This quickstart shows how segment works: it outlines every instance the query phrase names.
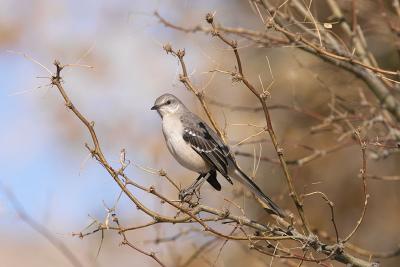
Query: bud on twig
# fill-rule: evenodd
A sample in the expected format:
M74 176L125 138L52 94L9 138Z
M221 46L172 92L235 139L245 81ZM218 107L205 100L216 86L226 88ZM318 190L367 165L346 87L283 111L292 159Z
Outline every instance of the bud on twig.
M207 23L212 24L213 22L213 16L214 18L213 14L209 13L206 14L206 19Z

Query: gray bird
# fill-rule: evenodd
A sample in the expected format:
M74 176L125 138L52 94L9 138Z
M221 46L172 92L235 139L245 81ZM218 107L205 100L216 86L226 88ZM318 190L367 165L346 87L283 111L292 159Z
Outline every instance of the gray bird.
M162 129L167 146L170 152L179 163L186 168L200 174L197 180L185 191L184 195L193 191L203 183L205 179L217 190L221 191L221 186L217 179L217 171L221 174L233 185L232 179L238 181L249 189L253 193L264 203L268 206L268 210L281 217L286 217L285 212L281 209L267 196L260 189L238 166L229 148L222 140L203 120L186 108L186 107L178 98L171 94L164 94L157 98L154 105L151 109L156 110L162 119Z

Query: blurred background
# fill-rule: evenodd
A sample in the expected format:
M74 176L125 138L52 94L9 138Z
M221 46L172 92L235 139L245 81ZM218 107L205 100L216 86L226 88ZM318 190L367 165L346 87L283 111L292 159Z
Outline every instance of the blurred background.
M154 10L177 24L188 27L203 24L206 12L215 12L219 22L227 26L262 29L259 19L254 14L247 1L172 1L100 1L0 0L0 164L1 168L0 215L0 258L2 266L70 266L69 262L47 241L20 218L4 191L12 192L29 215L67 245L85 266L157 266L152 260L126 247L119 246L121 239L115 232L106 232L99 255L100 233L80 239L71 234L82 231L95 220L104 221L107 215L106 208L114 206L120 192L113 180L90 156L84 145L90 138L86 130L71 112L67 110L56 88L50 86L49 73L20 53L25 53L54 72L53 60L57 59L63 64L86 64L94 68L70 67L62 72L66 89L73 102L89 120L93 120L104 151L110 162L118 166L120 149L125 148L132 163L127 170L132 179L144 185L154 185L172 198L176 198L175 192L159 177L142 169L163 170L184 186L188 186L196 175L180 167L169 154L164 143L158 115L150 109L156 97L167 92L177 95L194 111L205 117L195 97L178 82L180 68L176 59L163 51L162 44L170 43L175 49L185 48L187 65L193 81L199 88L206 88L207 97L221 103L253 107L258 104L247 89L223 75L212 75L209 70L217 68L232 70L234 62L231 52L217 40L203 34L186 34L163 27L153 15ZM363 90L370 102L376 101L363 84L351 75L293 48L260 48L239 39L245 70L252 81L261 87L260 79L265 87L272 83L270 104L294 104L327 116L331 90L350 101L358 101L359 90ZM299 194L324 191L335 204L339 232L343 237L353 228L360 215L363 203L362 185L358 176L361 165L361 153L357 144L348 146L302 167L291 168ZM373 251L386 251L395 248L400 241L399 223L400 183L369 180L370 201L366 218L351 242ZM325 149L337 145L338 135L332 132L311 135L309 129L319 123L308 116L288 110L273 110L272 115L273 122L288 159L296 159L310 154L300 145L307 145L317 149ZM179 241L156 244L150 241L160 237L167 237L193 226L173 226L156 226L130 234L131 241L147 250L152 250L171 267L184 264L192 253L211 238L195 233L184 235ZM374 1L360 1L359 11L369 45L383 68L398 69L399 60L396 50L396 41L376 16ZM279 166L262 161L255 174L253 157L237 157L245 172L255 175L256 182L284 208L295 211ZM210 105L220 125L226 127L229 144L235 144L260 130L240 124L263 125L263 113L237 111L218 105ZM218 193L206 184L202 189L203 201L219 208L230 207L239 214L224 198L233 196L236 202L244 207L248 216L258 219L265 216L248 196L242 197L239 184L232 187L221 178L223 193ZM220 266L265 266L270 264L270 258L250 252L247 246L228 242L216 263ZM305 209L314 227L333 235L329 209L320 199L312 197L305 200ZM149 220L123 196L118 203L116 212L124 226L141 225ZM369 161L369 172L382 175L399 174L399 156L395 154L382 161ZM271 143L264 142L259 145L234 146L234 150L275 158ZM219 243L214 250L207 251L192 262L190 266L207 266L217 258ZM133 190L149 206L162 211L158 201ZM399 266L400 258L382 260L385 266ZM327 91L315 77L315 72L331 89ZM321 3L315 7L321 14L329 13ZM266 56L270 61L272 76L267 63ZM345 8L351 1L341 1ZM277 260L273 265L282 266Z

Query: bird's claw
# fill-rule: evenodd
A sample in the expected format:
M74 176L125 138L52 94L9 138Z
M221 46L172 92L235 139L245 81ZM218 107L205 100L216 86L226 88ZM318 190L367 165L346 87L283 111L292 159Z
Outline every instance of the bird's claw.
M186 202L188 203L190 207L194 207L194 206L198 205L198 201L200 200L200 196L196 194L196 188L187 188L189 189L181 190L179 194L179 198L182 202ZM192 197L195 196L197 197L197 201L192 201Z
M189 189L180 191L179 195L179 199L182 201L186 201L184 200L189 196L193 195L195 192L195 191L190 189L188 190Z

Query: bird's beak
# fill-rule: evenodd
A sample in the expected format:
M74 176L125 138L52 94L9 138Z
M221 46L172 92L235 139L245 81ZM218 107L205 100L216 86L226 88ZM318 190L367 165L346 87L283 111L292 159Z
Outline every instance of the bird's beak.
M157 104L156 106L155 104L152 108L151 106L151 110L157 110L158 108Z

